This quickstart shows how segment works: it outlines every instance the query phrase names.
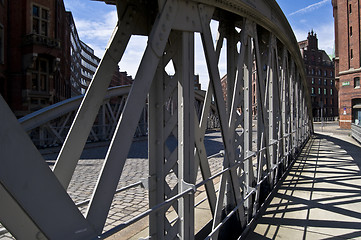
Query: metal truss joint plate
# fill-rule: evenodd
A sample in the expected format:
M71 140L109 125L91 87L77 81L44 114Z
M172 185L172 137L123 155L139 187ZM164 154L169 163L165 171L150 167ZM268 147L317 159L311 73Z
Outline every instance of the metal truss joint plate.
M189 183L185 182L182 178L182 191L188 191L190 189L192 190L191 193L195 193L196 192L196 188L194 184Z
M276 145L278 142L279 141L275 139L271 139L270 141L270 145Z
M257 155L257 153L253 151L248 151L248 153L245 159L246 160L250 159L250 158L258 156Z
M213 7L208 6L203 4L199 4L198 6L199 16L201 21L202 27L203 30L209 27L209 24L212 18L215 8Z
M153 51L159 58L163 56L164 48L168 40L168 37L173 25L175 19L175 15L178 11L178 1L176 0L168 0L165 4L156 21L153 27L153 30L150 37L149 38L149 44L150 44Z
M152 177L147 177L149 178L143 178L139 181L141 181L141 187L145 189L149 190L149 186L151 185L149 185L153 178L153 180L156 178Z

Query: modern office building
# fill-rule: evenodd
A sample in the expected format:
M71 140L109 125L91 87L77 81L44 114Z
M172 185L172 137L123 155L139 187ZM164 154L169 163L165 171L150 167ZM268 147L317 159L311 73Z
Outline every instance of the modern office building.
M84 94L86 89L89 85L98 66L100 62L100 59L94 54L94 50L85 43L81 41L80 40L81 51L81 55L80 53L81 59L81 80L80 78L82 89L80 94Z
M361 124L361 90L360 86L361 70L361 54L360 23L361 21L360 0L332 0L334 20L335 24L335 58L336 78L336 82L338 82L339 94L339 103L340 125L343 128L351 128L351 123Z
M71 73L70 77L71 89L71 96L78 96L76 95L84 94L92 79L98 65L99 65L100 59L94 54L94 50L85 43L80 40L73 17L71 12L66 12L69 24L70 30L70 65Z
M299 45L304 62L307 81L312 103L312 109L314 120L319 121L325 119L333 119L338 116L338 93L335 82L334 63L330 58L325 51L318 48L318 43L317 34L312 31L309 32L306 40L299 42Z

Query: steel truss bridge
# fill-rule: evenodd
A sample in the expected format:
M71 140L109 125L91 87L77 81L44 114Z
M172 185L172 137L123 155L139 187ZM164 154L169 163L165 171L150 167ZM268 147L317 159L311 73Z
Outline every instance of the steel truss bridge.
M18 121L0 96L0 164L0 221L12 235L19 239L90 239L103 238L124 228L145 217L149 217L149 239L200 239L201 235L208 239L217 239L223 228L231 221L236 225L240 235L256 215L264 200L264 196L270 192L307 141L312 131L309 95L307 91L303 64L295 37L283 13L274 0L171 0L145 1L105 0L106 3L116 5L119 20L105 53L84 98L73 99ZM148 176L149 208L131 220L109 231L104 231L104 226L134 135L142 131L148 138L148 149L149 172L144 174ZM87 140L109 139L111 142L85 215L83 215L68 194L67 189ZM113 73L127 48L129 40L134 35L148 36L148 42L132 86L107 90ZM204 139L210 116L216 116L223 142L224 153L222 170L212 176L206 152ZM194 91L195 45L195 33L200 35L209 77L209 85L204 97ZM201 186L205 188L212 219L199 232L195 232L195 195ZM34 145L63 144L55 165L51 170ZM225 102L222 90L219 66L221 50L225 44L227 75L227 98ZM211 20L218 22L218 39L214 41L211 32ZM164 68L171 60L174 65L175 75L169 77ZM252 119L252 97L257 101L257 120ZM178 179L175 185L170 186L166 178L171 174ZM171 148L168 143L170 138L176 139L177 145ZM202 181L196 181L197 171L201 171ZM175 218L169 220L168 211L175 213ZM68 131L66 126L70 118L74 119ZM252 85L252 78L256 81L255 89ZM39 142L32 142L30 137L36 138ZM94 122L101 127L94 127Z

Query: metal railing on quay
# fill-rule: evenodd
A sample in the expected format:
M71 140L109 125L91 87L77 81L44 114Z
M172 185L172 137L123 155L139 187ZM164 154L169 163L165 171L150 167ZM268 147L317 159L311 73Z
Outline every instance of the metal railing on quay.
M203 186L207 183L227 173L232 169L235 169L241 166L241 164L251 158L257 157L268 148L266 146L258 151L253 152L243 159L243 161L238 162L232 166L224 169L216 173L209 178L202 181L190 187L186 190L164 201L164 202L153 207L133 218L105 232L99 236L101 240L112 235L122 230L149 215L158 211L162 209L167 209L175 201L181 198L185 195L190 193L194 194L199 188ZM308 136L302 144L303 146L293 147L285 154L287 155L282 156L278 162L276 162L269 172L261 178L261 180L257 182L255 187L238 203L236 207L231 210L221 222L215 227L211 233L209 233L205 240L211 239L214 234L219 230L244 203L250 196L260 190L261 184L270 176L272 172L279 168L280 165L290 156L295 160L300 152L294 150L301 148L306 144L310 135L310 131ZM296 134L297 130L292 132L276 140L268 146L274 145L278 145L284 139ZM292 166L293 162L291 162L285 167L283 175L275 179L274 185L286 174L288 169ZM208 160L215 157L224 156L224 150L221 150L220 152L213 155L207 157ZM206 197L198 202L194 207L198 206L208 198ZM124 187L126 188L121 189L116 193L129 189L129 187ZM141 184L140 182L131 187L137 186ZM299 127L299 130L306 126L307 124L303 126ZM172 220L176 222L176 219ZM272 193L270 191L269 195Z
M357 125L353 123L352 122L351 127L352 137L356 139L357 141L361 143L361 125Z

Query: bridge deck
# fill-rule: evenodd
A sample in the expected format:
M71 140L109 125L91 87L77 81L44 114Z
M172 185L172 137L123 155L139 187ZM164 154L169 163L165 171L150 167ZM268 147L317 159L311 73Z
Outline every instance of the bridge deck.
M320 125L315 124L316 133L308 143L299 159L296 161L287 177L270 199L270 203L261 216L256 222L254 230L248 235L246 239L289 239L292 235L292 239L340 239L361 238L361 232L361 145L349 136L349 132L340 130L335 124L326 125L322 130Z

